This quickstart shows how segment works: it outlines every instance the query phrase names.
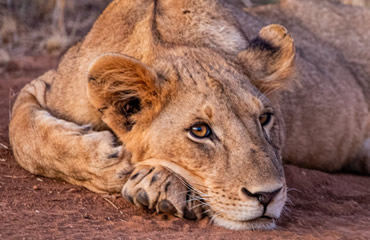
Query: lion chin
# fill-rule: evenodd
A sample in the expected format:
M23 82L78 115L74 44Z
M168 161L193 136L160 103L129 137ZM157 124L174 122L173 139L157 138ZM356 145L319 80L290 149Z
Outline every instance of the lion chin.
M233 230L270 230L275 229L276 226L274 218L263 216L253 219L245 221L237 221L218 216L213 216L211 219L216 225L227 228Z

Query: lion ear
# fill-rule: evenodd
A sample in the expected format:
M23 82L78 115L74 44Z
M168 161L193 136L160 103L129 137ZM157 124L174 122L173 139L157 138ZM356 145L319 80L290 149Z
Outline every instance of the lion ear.
M154 110L159 103L159 90L156 84L157 77L155 72L149 67L137 60L127 56L115 54L106 54L97 58L90 66L88 72L88 85L87 87L88 97L92 105L103 114L102 120L116 132L124 131L125 132L130 131L133 126L138 120L138 114L144 110Z
M284 27L276 24L272 24L261 29L257 38L251 41L247 49L238 54L238 58L246 69L252 83L263 93L269 93L284 88L290 88L293 81L292 75L294 72L295 51L294 42L292 38Z

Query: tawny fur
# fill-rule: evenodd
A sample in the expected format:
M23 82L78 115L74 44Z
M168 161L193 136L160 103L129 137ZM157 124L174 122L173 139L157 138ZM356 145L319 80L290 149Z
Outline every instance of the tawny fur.
M330 171L340 170L345 167L370 173L368 141L370 125L368 107L369 100L364 97L355 105L362 110L360 117L366 120L356 131L364 134L355 134L349 131L319 127L331 139L317 139L315 135L304 134L303 141L297 140L297 131L317 131L318 127L304 120L296 122L303 107L305 112L311 112L303 100L292 94L281 94L281 90L292 88L297 77L293 77L295 53L293 39L281 25L269 25L261 30L256 40L249 42L230 10L217 1L199 1L151 0L131 1L116 0L104 11L84 40L71 48L62 59L57 70L48 72L23 88L14 106L10 128L10 140L17 160L21 166L33 173L62 179L97 192L118 192L125 183L122 193L137 205L147 204L137 196L145 190L149 199L148 207L160 210L161 200L168 200L173 204L178 216L189 217L184 204L189 183L193 192L204 199L206 207L216 223L233 229L270 228L274 226L274 219L279 217L286 199L286 189L281 156L298 165ZM188 133L190 127L198 121L205 122L212 128L214 139L196 139ZM243 187L253 194L281 189L266 209L254 198L243 193ZM274 112L273 120L266 127L261 127L258 118L266 112ZM335 139L338 134L353 139L351 144L338 144ZM336 121L347 122L348 116L338 116ZM329 144L323 148L319 145L326 140ZM297 109L297 115L292 115L292 110ZM264 215L273 219L258 218ZM301 82L309 81L303 77ZM335 108L332 101L330 107Z

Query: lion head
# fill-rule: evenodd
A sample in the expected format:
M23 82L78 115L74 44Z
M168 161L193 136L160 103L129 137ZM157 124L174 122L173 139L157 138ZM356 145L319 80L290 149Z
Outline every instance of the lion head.
M269 25L261 30L258 37L249 43L249 47L235 56L211 48L186 46L158 49L154 60L150 66L128 56L113 54L105 54L94 61L88 71L88 95L91 102L102 114L102 119L116 134L132 154L132 162L138 164L161 165L181 176L202 199L215 223L233 229L246 229L273 228L275 219L280 216L286 200L286 186L281 157L281 150L284 138L284 123L275 100L280 90L290 85L295 53L293 42L286 29L278 25Z

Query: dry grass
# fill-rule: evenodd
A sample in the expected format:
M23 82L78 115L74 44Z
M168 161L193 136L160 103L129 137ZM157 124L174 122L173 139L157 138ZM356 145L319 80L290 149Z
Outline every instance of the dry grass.
M24 1L14 0L0 0L0 48L3 56L6 56L6 52L11 56L16 55L33 54L31 55L47 54L58 55L88 32L92 24L109 2L110 0L31 0ZM0 57L0 63L2 60L0 55Z

